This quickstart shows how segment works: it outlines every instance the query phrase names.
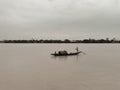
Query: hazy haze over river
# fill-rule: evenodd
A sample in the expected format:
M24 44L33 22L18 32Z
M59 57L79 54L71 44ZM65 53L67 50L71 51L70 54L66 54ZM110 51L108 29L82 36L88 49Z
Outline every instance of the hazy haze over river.
M120 90L120 45L118 44L0 44L0 90ZM49 54L51 53L58 50L66 50L70 52L74 52L76 46L78 46L80 50L84 51L87 55L81 54L78 56L57 57L54 57Z

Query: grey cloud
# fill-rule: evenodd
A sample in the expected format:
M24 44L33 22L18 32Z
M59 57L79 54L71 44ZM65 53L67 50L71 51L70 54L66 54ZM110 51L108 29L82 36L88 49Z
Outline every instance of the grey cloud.
M93 33L104 32L117 33L119 32L120 24L119 26L120 20L120 4L119 0L1 0L0 3L0 36L5 38L6 37L14 37L10 35L12 34L7 34L10 36L6 36L6 33L16 33L15 38L20 36L19 33L21 34L22 33L21 37L31 37L32 33L36 33L37 37L40 33L41 36L47 36L48 34L45 35L45 33L50 32L56 32L56 35L61 32L63 35L63 32L68 33L71 35L71 33L76 32L78 36L82 34L81 33L85 32L86 33L95 32ZM29 32L30 36L28 34ZM72 36L73 37L77 35Z
M50 1L55 1L53 0L47 0Z

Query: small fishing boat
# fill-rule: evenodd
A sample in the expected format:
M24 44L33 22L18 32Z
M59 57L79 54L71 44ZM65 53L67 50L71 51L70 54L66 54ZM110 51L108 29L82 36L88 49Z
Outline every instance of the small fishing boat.
M53 53L50 55L57 56L66 56L77 55L82 52L75 52L73 53L61 54L57 53ZM60 50L60 52L61 52L61 51Z
M64 51L59 51L51 54L51 55L56 56L67 56L78 55L80 53L82 53L82 51L79 51L78 48L76 48L77 52L72 52L68 53L65 49Z

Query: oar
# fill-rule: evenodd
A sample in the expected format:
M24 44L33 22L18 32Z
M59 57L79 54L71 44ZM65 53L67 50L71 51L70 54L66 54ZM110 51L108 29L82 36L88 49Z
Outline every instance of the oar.
M85 55L87 54L82 51L79 52L83 53Z

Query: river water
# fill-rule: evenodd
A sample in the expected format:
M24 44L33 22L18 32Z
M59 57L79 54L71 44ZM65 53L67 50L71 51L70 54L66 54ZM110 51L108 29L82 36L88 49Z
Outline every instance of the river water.
M0 90L120 90L120 45L118 44L0 44ZM85 54L81 53L80 55L74 56L69 56L55 57L50 55L50 53L60 50L66 50L69 52L74 52L76 47L78 47L81 51L85 52Z

